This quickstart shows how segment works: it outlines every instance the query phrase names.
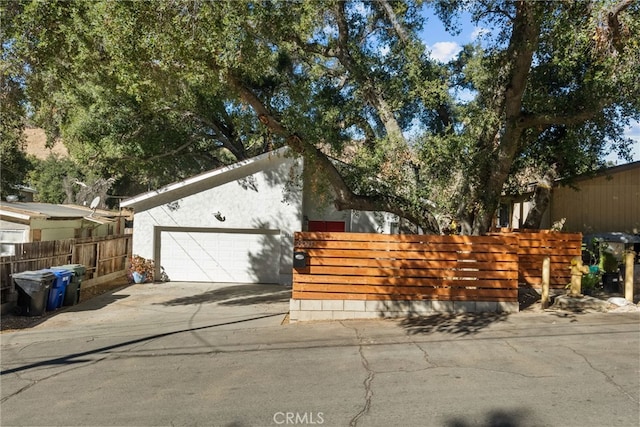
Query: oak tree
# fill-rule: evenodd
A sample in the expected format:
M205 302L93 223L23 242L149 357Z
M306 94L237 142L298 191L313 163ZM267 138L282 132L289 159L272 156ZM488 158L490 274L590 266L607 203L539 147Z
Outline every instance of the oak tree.
M62 136L72 154L109 172L143 176L155 184L284 145L303 155L319 189L325 189L338 209L378 210L394 213L420 226L425 232L440 232L453 223L469 235L488 231L502 192L528 177L548 178L570 175L594 168L612 148L624 154L629 142L623 136L624 126L638 117L640 5L630 0L541 2L535 1L366 1L273 1L253 2L169 0L154 2L21 1L4 10L3 46L21 63L28 100L36 121ZM445 64L432 59L418 35L425 22L423 6L430 8L454 32L459 13L470 13L474 23L492 29L483 38L465 47L455 60ZM545 186L535 194L539 212L544 209Z

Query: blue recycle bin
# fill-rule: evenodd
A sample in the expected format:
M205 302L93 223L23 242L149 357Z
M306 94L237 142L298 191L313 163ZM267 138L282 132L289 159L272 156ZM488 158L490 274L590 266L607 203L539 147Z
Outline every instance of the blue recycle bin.
M67 264L65 265L57 266L50 268L53 270L69 270L72 272L72 276L66 289L63 301L63 306L69 306L77 304L79 301L81 284L86 271L86 266L79 264Z
M66 289L70 283L74 272L71 270L58 268L54 269L47 269L45 270L51 272L57 277L52 284L49 294L47 305L47 310L52 311L62 307L64 300Z
M26 271L12 274L12 278L18 290L18 304L19 314L33 316L40 316L45 314L48 298L52 284L56 279L56 275L47 270L38 270L36 271Z

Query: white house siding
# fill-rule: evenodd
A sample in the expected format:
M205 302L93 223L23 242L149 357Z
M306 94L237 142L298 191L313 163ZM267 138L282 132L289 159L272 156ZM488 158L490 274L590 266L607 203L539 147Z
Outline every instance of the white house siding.
M350 222L348 225L348 231L352 232L373 233L390 234L392 224L398 221L396 215L381 212L363 211L350 211Z
M304 210L304 217L310 221L340 221L345 223L345 232L377 233L390 234L390 224L397 221L394 215L380 212L347 210L337 211L333 204L333 191L329 189L329 196L318 197L317 192L307 183L312 180L308 179L305 182L303 201Z
M244 247L251 251L245 255L255 261L260 257L272 261L273 243L279 245L278 273L280 283L290 283L292 275L292 260L293 232L301 229L302 215L302 192L300 186L290 185L292 167L302 168L299 160L283 157L273 157L260 160L260 168L255 172L239 179L226 182L221 177L219 186L213 183L213 187L175 200L140 212L135 213L133 252L146 258L152 258L164 265L163 254L168 257L171 252L160 246L161 242L166 244L189 236L174 228L179 227L212 247L219 236L226 238L237 236L238 240L246 240ZM183 280L171 271L166 272L172 280ZM227 258L230 254L223 250L216 252ZM260 275L252 274L253 281L260 281ZM214 215L219 212L224 221L219 221ZM211 269L215 263L210 260L207 264ZM251 271L252 265L244 265L247 271ZM201 234L194 234L192 229L198 229ZM261 241L265 247L257 247ZM232 233L226 236L225 229ZM192 257L197 260L200 255ZM241 266L235 265L237 271Z

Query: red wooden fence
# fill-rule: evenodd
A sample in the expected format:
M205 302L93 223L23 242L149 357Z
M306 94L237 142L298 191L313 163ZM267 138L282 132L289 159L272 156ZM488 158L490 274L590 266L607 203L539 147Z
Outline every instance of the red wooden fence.
M299 232L295 234L295 251L305 253L307 257L307 267L294 269L293 286L293 299L419 300L464 301L504 301L517 302L518 292L518 239L510 235L478 236L398 235L350 233Z
M520 284L540 288L542 280L541 271L543 259L548 256L551 262L550 287L557 289L564 289L571 279L570 266L572 258L582 256L582 233L575 233L555 232L547 230L510 230L492 234L500 236L515 236L518 240L519 271L518 280Z

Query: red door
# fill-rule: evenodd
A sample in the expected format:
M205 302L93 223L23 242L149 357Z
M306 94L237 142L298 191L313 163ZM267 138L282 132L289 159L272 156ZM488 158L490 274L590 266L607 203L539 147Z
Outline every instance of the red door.
M308 221L308 231L313 232L345 232L345 221Z

